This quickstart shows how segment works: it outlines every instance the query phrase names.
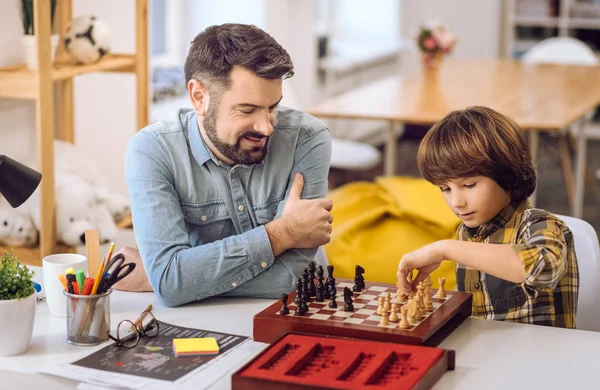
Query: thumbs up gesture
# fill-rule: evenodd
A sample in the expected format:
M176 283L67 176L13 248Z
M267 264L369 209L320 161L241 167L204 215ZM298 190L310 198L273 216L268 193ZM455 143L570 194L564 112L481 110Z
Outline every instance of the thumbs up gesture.
M301 196L304 183L303 177L300 173L296 173L293 179L289 195L284 207L280 220L284 223L283 228L290 248L315 248L329 242L332 229L331 225L333 218L330 212L333 206L331 200L325 199L301 199Z

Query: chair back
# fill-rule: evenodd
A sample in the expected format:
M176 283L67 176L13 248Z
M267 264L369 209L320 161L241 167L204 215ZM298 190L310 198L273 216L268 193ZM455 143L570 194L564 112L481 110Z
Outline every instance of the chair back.
M578 263L580 280L578 305L576 321L576 327L581 330L600 331L600 249L598 237L593 227L586 221L569 216L555 215L565 222L573 234Z
M583 65L593 66L598 65L600 61L591 48L581 41L577 39L569 37L552 37L537 43L533 46L522 56L522 60L527 63L551 63L560 64Z

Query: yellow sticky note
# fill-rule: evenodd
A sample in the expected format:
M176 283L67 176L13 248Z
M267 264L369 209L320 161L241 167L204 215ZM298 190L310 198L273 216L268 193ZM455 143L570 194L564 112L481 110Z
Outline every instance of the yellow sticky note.
M175 338L173 341L173 349L176 356L208 355L218 354L219 350L218 344L215 338Z

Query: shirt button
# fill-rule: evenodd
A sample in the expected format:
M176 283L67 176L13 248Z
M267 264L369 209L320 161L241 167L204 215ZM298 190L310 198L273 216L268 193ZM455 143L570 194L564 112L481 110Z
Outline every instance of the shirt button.
M267 262L263 261L264 262L260 262L262 263L260 264L262 268L266 268L267 266Z
M236 282L232 282L231 286L233 287L237 287L237 283Z
M201 216L201 220L204 221L208 220L207 219L206 215L202 215L204 216Z
M477 290L481 289L480 288L480 284L479 283L475 283L474 285L474 289Z
M238 207L238 209L240 212L244 210L244 205L240 204Z

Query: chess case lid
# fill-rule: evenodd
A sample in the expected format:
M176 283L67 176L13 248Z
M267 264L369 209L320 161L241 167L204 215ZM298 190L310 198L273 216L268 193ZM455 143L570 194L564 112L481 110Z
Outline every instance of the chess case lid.
M305 388L358 389L373 388L384 389L411 389L424 380L429 384L418 388L429 388L446 370L454 368L454 351L446 350L440 348L333 337L326 337L292 333L288 333L264 350L251 361L234 374L233 383L240 383L239 378L255 379L247 383L263 383L255 388Z

